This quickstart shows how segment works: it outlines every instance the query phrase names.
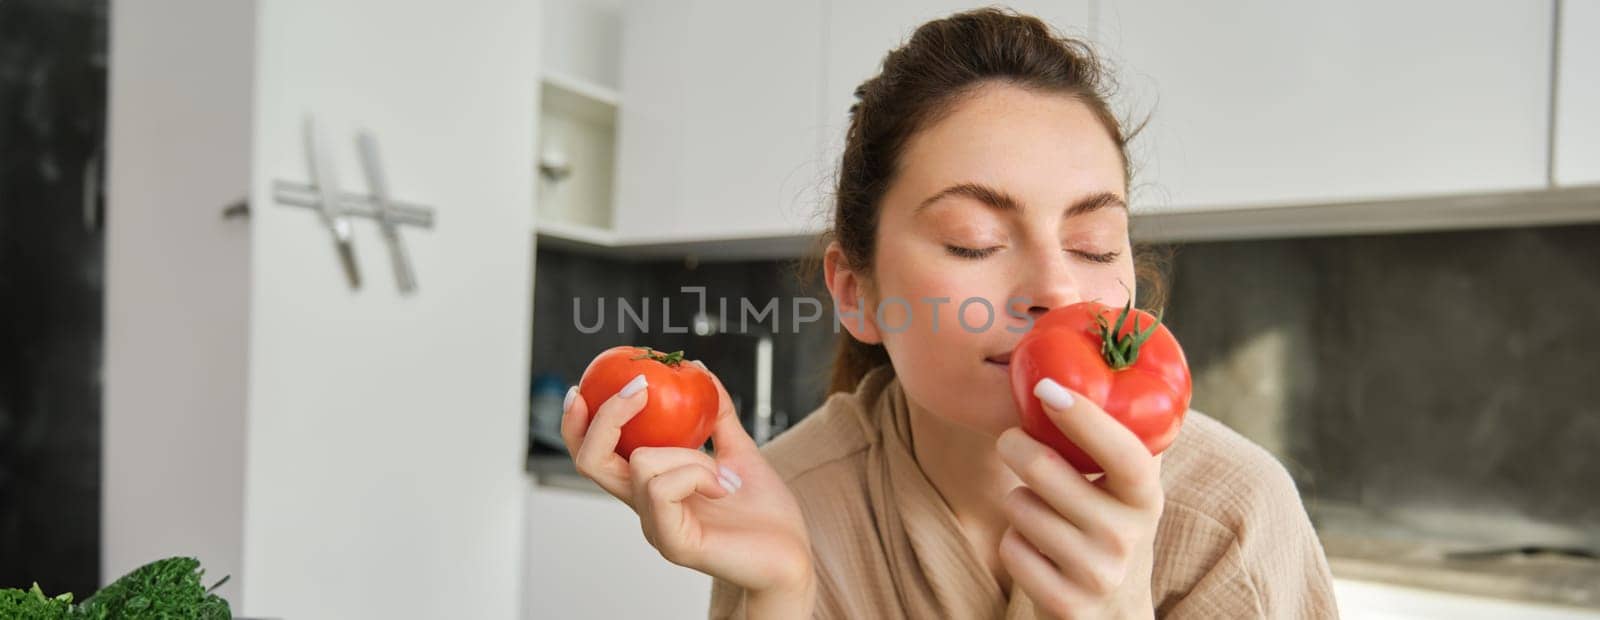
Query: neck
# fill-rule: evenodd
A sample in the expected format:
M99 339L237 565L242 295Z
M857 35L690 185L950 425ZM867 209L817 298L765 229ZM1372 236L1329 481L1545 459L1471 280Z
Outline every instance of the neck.
M975 550L992 569L998 569L998 543L1008 523L1002 509L1003 497L1021 482L1001 459L995 445L996 436L952 423L908 401L913 450L917 460L928 479L950 507Z

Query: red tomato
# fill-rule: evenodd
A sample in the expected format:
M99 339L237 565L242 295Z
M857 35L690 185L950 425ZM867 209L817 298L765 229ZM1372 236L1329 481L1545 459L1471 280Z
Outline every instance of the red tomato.
M1176 437L1189 406L1192 384L1184 354L1172 334L1151 314L1128 306L1118 309L1095 302L1084 302L1053 309L1039 319L1015 347L1010 359L1011 387L1020 412L1021 427L1028 434L1056 450L1082 473L1098 473L1104 470L1060 432L1031 391L1040 379L1048 377L1094 402L1138 436L1154 456L1167 448Z
M615 452L627 459L635 448L642 446L700 448L711 435L719 408L719 395L712 377L706 370L683 360L683 352L663 353L646 347L618 346L603 351L590 363L579 382L579 390L592 415L604 403L636 376L643 373L648 383L648 400L643 409L623 426Z

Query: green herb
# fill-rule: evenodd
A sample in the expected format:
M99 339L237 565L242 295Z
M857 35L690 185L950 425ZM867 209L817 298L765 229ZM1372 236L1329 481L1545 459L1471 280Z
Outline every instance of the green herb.
M72 596L69 592L49 599L35 582L30 590L10 589L0 590L0 618L20 620L54 620L66 617L72 607L71 602Z
M227 620L232 617L228 602L211 592L228 580L226 576L208 589L202 585L203 572L195 558L173 557L146 564L109 584L78 605L73 605L70 593L47 599L36 583L29 591L13 589L0 590L0 618L34 620Z

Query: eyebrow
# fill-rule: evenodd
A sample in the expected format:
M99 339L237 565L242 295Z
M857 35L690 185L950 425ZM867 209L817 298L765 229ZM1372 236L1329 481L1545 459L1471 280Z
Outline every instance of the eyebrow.
M977 200L992 208L1003 211L1021 211L1022 202L1000 189L978 183L967 182L950 186L934 194L921 202L913 213L917 213L933 203L950 196L963 196ZM1119 207L1126 211L1127 207L1125 201L1112 192L1098 192L1079 199L1072 203L1065 213L1064 218L1069 218L1097 211L1106 207Z

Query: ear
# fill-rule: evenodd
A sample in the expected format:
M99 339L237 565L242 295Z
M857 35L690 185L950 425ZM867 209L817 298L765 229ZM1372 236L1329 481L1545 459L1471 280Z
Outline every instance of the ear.
M875 322L875 313L870 310L869 284L863 274L854 271L847 266L848 262L842 249L835 240L828 244L824 258L824 274L827 287L836 304L837 319L853 337L866 344L878 344L883 341Z

